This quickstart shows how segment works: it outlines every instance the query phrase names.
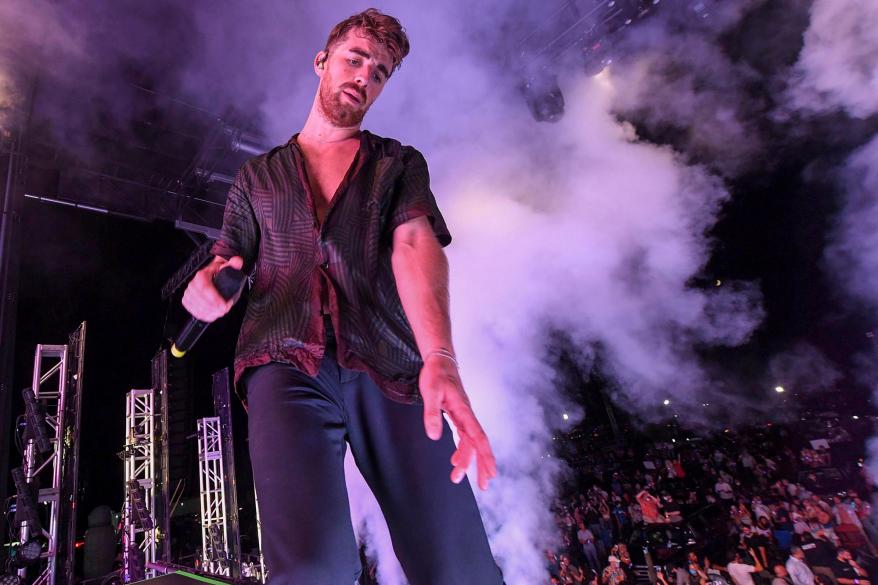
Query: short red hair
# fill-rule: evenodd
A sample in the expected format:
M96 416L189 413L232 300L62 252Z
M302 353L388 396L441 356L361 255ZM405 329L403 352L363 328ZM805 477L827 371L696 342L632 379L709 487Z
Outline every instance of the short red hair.
M404 29L398 19L382 13L373 7L353 15L335 25L329 34L324 50L328 54L332 47L346 38L350 30L359 29L361 35L369 38L386 48L393 62L391 73L399 68L403 59L409 53L410 47L408 38Z

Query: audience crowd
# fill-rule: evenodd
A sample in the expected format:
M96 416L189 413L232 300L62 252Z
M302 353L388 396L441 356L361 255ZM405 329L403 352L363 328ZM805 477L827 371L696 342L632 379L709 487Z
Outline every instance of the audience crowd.
M767 427L736 434L728 431L711 440L692 437L662 442L644 442L642 447L595 448L586 453L578 446L568 458L575 472L570 491L558 500L555 510L561 545L545 552L550 584L633 585L637 581L671 585L809 585L870 585L869 571L878 539L878 528L871 519L868 498L872 486L857 464L833 467L833 452L825 442L795 450L789 430Z

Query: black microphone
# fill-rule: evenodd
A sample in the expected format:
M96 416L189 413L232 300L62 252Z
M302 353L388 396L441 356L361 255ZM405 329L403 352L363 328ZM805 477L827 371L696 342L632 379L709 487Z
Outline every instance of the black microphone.
M181 358L192 348L209 324L192 317L178 334L171 348L171 352L174 357ZM214 278L214 284L218 292L224 299L229 300L235 295L244 279L244 275L242 271L231 267L227 267L220 270Z

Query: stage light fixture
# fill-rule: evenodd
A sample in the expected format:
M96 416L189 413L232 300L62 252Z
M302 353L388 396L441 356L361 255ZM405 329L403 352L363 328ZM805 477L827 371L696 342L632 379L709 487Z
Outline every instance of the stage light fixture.
M32 533L38 533L42 531L42 526L37 508L36 500L32 486L26 480L23 470L19 467L12 470L11 473L15 486L17 495L16 506L16 518L22 518L26 521Z
M127 561L127 578L125 582L139 581L145 579L145 552L141 550L137 544L132 542L127 544L125 554Z
M36 446L40 453L45 454L52 451L52 446L49 437L43 407L36 398L35 394L31 388L27 387L22 390L22 395L25 406L26 420L26 432L29 437L33 439Z
M10 552L10 560L13 566L17 568L25 568L38 562L43 551L43 545L39 540L31 539L22 544L13 547Z
M0 576L0 585L20 585L23 583L16 573L10 573L1 575Z
M150 512L146 506L145 499L145 491L142 485L135 479L128 482L129 497L132 513L132 521L135 527L145 530L150 530L154 527L152 518Z
M541 71L525 80L521 86L521 90L535 120L543 122L557 122L563 117L565 110L565 103L563 94L558 84L556 76Z

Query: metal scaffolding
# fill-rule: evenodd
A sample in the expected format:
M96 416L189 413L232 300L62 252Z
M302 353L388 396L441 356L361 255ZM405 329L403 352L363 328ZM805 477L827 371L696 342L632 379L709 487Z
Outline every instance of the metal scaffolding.
M126 407L126 440L124 452L124 465L126 492L124 511L123 555L123 579L125 583L155 576L150 564L155 563L157 546L160 535L155 517L157 477L156 410L154 389L133 389L127 394Z
M234 560L231 556L227 540L227 524L229 518L226 497L220 417L198 418L198 440L201 521L203 549L202 554L203 570L216 575L231 576L231 565Z
M170 519L172 510L171 501L170 483L169 418L168 407L169 399L168 376L168 350L160 350L153 358L151 365L152 371L152 385L155 391L154 400L157 412L153 419L156 426L156 432L154 439L158 445L156 478L159 484L155 486L155 504L152 510L153 516L156 520L156 533L157 537L156 560L160 562L170 562L171 558Z
M24 453L24 479L29 489L43 485L36 493L36 502L48 505L48 528L33 525L38 518L25 518L19 529L19 542L23 544L38 536L47 539L47 545L40 556L46 563L31 583L39 585L73 582L73 539L77 498L79 433L86 324L82 323L70 337L70 345L36 345L32 386L33 399L44 416L51 448L44 456L40 456L34 429L30 430ZM26 579L27 569L19 569L19 577Z
M235 462L232 424L231 389L231 371L226 368L214 373L212 377L212 389L215 414L218 418L220 423L220 439L221 443L224 493L228 513L226 517L224 534L230 562L230 576L234 579L241 577L244 560L241 555L239 511L237 493L237 478Z

